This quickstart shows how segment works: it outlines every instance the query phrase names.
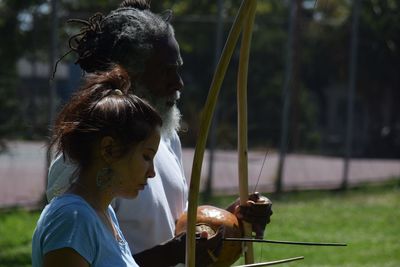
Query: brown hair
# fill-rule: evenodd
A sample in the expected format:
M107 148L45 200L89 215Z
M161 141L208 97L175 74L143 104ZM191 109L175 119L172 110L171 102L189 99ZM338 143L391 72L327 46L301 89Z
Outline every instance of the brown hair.
M50 146L55 147L60 154L61 152L71 160L77 163L80 169L84 168L91 163L93 147L103 136L112 136L120 145L120 156L127 152L131 146L149 137L157 127L162 125L162 121L159 115L148 103L133 95L128 93L130 86L129 78L127 72L118 66L114 66L111 70L88 75L82 88L75 93L71 99L63 108L56 119Z

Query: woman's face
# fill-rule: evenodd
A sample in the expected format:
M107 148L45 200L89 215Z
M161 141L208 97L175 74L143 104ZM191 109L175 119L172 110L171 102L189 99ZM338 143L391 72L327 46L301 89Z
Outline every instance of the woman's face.
M111 166L114 172L113 188L116 196L128 198L135 198L141 189L142 191L147 184L147 179L155 176L154 164L153 160L158 149L160 138L159 130L155 131L146 139L133 146L125 155L117 159Z

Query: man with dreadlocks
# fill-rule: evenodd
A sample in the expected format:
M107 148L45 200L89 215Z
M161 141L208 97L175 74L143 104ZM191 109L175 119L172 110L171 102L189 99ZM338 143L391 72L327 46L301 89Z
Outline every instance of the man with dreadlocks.
M104 70L112 63L118 63L127 70L131 78L133 93L149 101L160 114L163 120L160 144L155 160L156 177L148 181L148 185L134 201L116 198L114 206L120 225L136 261L142 266L164 266L165 262L172 265L184 262L185 253L184 236L174 237L176 221L187 208L188 188L182 166L181 144L177 134L181 116L176 104L184 85L179 73L179 69L183 63L170 21L171 12L160 15L151 12L149 2L145 0L125 0L120 6L104 17L100 14L95 15L87 21L73 20L84 24L80 33L70 38L70 49L78 54L77 62L85 72L89 73ZM74 174L76 167L59 154L49 169L47 196L49 200L66 190L75 180ZM197 244L198 266L207 265L218 256L222 234L218 233L215 237L203 240ZM256 221L251 219L252 213L242 213L236 202L230 209L238 211L237 216L252 222L258 236L263 232L272 212L270 208Z

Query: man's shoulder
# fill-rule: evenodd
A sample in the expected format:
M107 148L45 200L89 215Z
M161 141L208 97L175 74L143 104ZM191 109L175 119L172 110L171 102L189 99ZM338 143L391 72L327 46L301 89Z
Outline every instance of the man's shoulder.
M177 132L174 129L173 133L170 134L170 139L169 137L171 144L172 147L176 146L180 148L181 147L181 143L180 138Z
M63 154L58 154L53 160L50 165L49 170L49 174L51 173L57 175L57 173L66 168L71 168L76 169L76 166Z
M52 162L49 169L48 174L48 181L47 185L46 194L49 201L55 196L59 195L65 192L68 188L72 182L75 173L77 169L76 165L75 165L62 154L59 154Z

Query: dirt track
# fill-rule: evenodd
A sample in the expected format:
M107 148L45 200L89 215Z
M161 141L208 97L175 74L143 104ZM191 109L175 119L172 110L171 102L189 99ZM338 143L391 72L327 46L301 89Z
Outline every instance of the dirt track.
M35 205L42 198L45 186L46 168L45 148L43 142L11 142L7 153L0 154L0 207L21 206ZM316 189L321 188L328 189L337 188L341 182L343 170L343 160L338 158L302 155L288 155L285 162L283 185L283 190L306 189ZM400 177L400 160L352 160L350 166L349 183L353 185L365 182L376 182L388 180L395 176ZM237 156L235 151L217 151L215 155L213 186L215 193L222 193L237 194ZM278 155L274 153L269 153L258 183L256 190L262 192L271 192L274 188L274 181L278 164ZM257 182L264 157L264 152L250 152L248 157L249 161L249 183L250 191L254 190ZM184 167L187 179L189 179L193 156L193 149L184 149L183 154ZM202 171L204 178L208 172L208 162L206 153ZM205 179L200 184L204 185Z

